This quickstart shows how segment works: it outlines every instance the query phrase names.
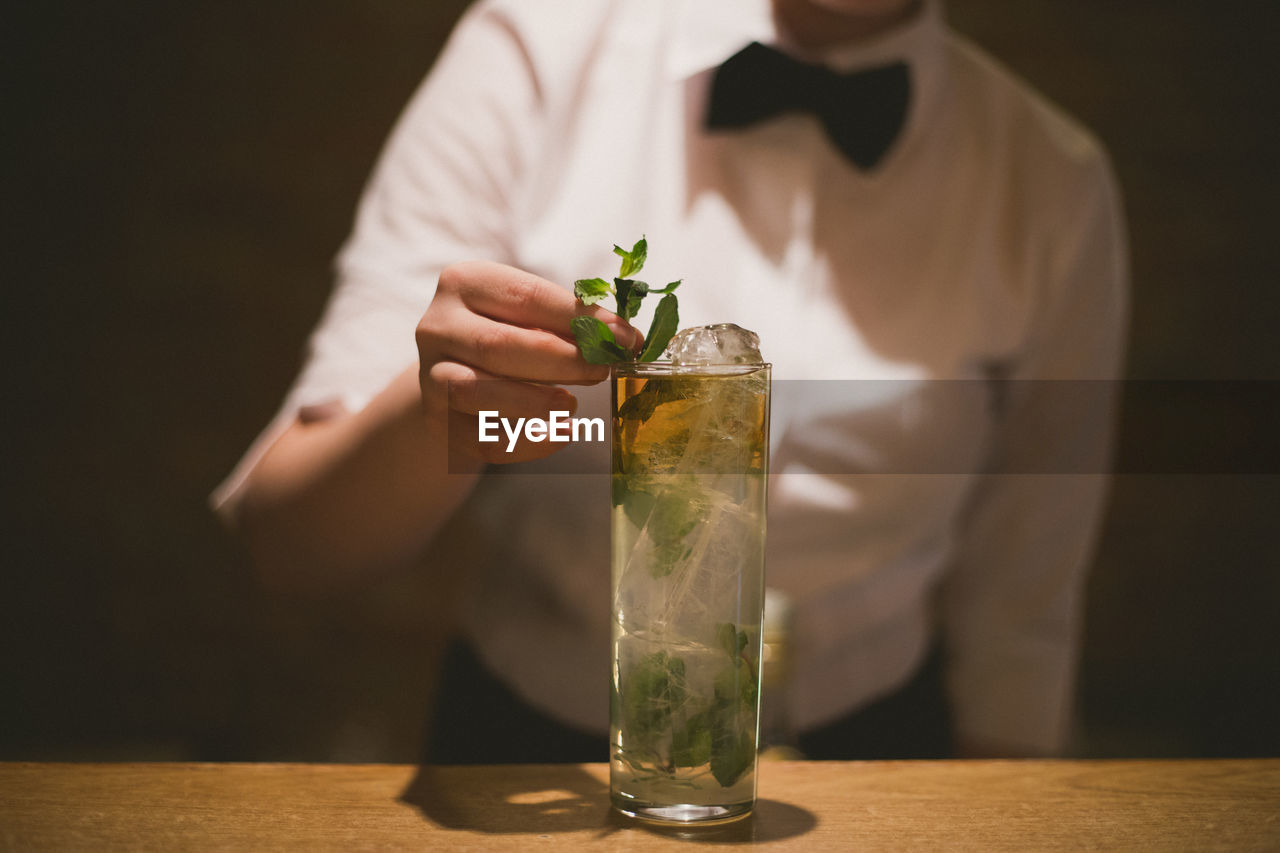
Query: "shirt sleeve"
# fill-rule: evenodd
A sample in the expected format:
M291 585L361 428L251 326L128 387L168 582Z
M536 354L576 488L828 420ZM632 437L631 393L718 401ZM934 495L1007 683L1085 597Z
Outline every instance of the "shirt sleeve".
M458 261L481 259L509 262L512 258L511 213L531 160L541 114L539 87L516 27L497 3L483 2L471 8L459 22L429 76L414 95L392 131L360 202L353 233L336 260L336 283L322 317L309 341L305 363L278 413L210 499L215 508L225 510L260 457L297 417L321 419L335 412L360 410L398 374L416 362L415 327L432 298L441 268Z
M1011 366L1010 381L1000 383L1003 397L987 467L975 487L963 519L957 558L943 584L940 603L955 727L960 736L1039 754L1061 753L1070 733L1084 584L1104 505L1127 317L1127 251L1118 196L1104 156L1100 154L1065 211L1066 221L1051 236L1046 254L1047 283L1024 354Z

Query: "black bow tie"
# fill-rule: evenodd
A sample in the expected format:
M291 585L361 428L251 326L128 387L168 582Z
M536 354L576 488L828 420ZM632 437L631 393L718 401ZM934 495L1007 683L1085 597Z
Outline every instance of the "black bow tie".
M801 62L755 41L727 60L715 73L705 125L710 129L740 128L790 111L807 111L820 118L830 139L852 162L864 170L873 168L893 143L905 119L910 92L910 79L907 65L901 62L844 75L816 65Z

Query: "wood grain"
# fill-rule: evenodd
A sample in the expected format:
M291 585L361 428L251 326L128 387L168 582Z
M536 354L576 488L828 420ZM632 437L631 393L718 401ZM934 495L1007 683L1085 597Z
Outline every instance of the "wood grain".
M7 850L157 850L332 849L498 850L577 849L675 850L693 841L752 844L778 850L1280 850L1280 759L1184 761L777 762L762 765L756 814L738 823L696 831L656 830L624 820L609 811L606 765L427 767L368 765L202 764L0 764L0 848Z

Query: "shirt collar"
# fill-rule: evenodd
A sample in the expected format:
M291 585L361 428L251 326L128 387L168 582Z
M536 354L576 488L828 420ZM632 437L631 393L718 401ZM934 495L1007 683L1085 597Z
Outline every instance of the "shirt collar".
M902 60L912 66L917 85L927 82L935 73L940 62L943 26L941 0L925 0L919 13L907 23L867 40L850 45L838 45L816 53L803 53L786 44L773 19L771 0L684 0L673 46L668 56L668 71L673 79L685 79L718 66L752 41L776 47L811 62L819 62L841 72Z

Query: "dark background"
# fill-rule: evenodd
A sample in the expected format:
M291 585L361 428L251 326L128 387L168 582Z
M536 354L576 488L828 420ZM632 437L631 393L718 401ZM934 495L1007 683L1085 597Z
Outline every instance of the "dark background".
M419 579L391 581L336 606L272 598L257 587L246 562L206 509L206 497L277 407L329 289L331 259L347 231L359 191L386 133L465 4L462 0L122 3L48 1L8 11L3 39L3 179L6 507L0 622L0 759L200 759L415 760L439 637L431 587ZM949 19L1098 132L1112 152L1130 216L1135 286L1129 375L1136 378L1280 380L1275 214L1279 16L1273 3L1172 0L952 0ZM1280 755L1280 477L1128 474L1117 478L1099 559L1090 584L1076 754L1091 756ZM1140 447L1156 420L1250 420L1251 411L1126 412L1123 446Z

